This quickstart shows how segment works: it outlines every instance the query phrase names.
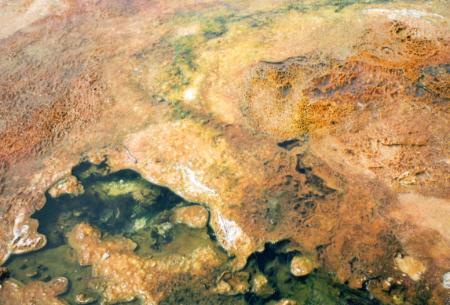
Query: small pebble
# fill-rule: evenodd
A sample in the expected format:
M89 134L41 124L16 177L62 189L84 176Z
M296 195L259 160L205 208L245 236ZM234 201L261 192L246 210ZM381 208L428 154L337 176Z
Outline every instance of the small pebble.
M75 296L75 300L76 304L90 304L96 301L96 298L80 293L82 294L78 294Z
M391 288L393 281L394 280L390 277L388 277L388 278L382 281L382 289L385 291L389 291Z
M103 260L103 261L109 258L110 256L109 252L106 252L102 255L101 260Z
M25 276L30 278L38 276L38 272L35 270L30 270L26 272L25 275Z
M69 287L69 281L67 278L63 277L56 277L47 283L48 286L54 291L56 295L59 295L64 293L67 292L67 291Z

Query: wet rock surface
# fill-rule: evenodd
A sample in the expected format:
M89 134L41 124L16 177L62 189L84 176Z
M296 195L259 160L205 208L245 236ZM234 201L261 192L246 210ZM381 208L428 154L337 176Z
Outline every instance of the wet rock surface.
M208 294L222 272L263 272L273 288L299 304L315 297L308 293L293 297L288 295L294 286L281 286L268 275L270 270L245 271L248 262L268 244L289 239L288 253L314 254L324 269L335 273L338 280L354 288L367 287L376 298L386 303L411 304L446 304L449 292L442 283L450 267L448 161L448 74L449 55L448 8L442 1L374 3L315 1L293 2L143 1L121 2L56 1L53 7L45 1L20 1L16 7L1 3L0 34L0 178L0 254L2 263L13 264L34 250L57 251L81 221L93 230L89 238L74 239L74 248L87 250L82 259L106 279L110 261L123 254L124 260L145 266L147 254L163 268L172 269L182 285L171 293L154 288L151 280L146 287L127 282L129 295L117 288L119 280L128 278L112 267L121 276L102 286L111 302L135 297L169 303L206 304L258 304L266 301L238 294L232 296ZM11 273L26 285L7 279L0 293L0 301L22 304L33 298L46 304L62 302L46 283L56 276L31 264L21 273ZM179 240L200 240L201 250L211 243L209 232L233 260L209 280L195 265L195 248ZM195 229L173 223L171 210L185 200L202 204L210 211L209 228ZM164 257L168 248L182 256L182 272L167 267ZM108 175L132 168L142 179L129 179ZM168 187L178 195L161 201L168 192L147 187L149 182ZM47 207L55 208L59 216L36 223ZM303 278L307 287L322 278L314 271ZM84 194L72 177L58 188L58 182L72 176L83 182ZM100 208L86 214L89 199ZM422 263L413 268L408 256ZM320 289L327 297L336 290ZM282 268L290 277L289 262ZM97 182L92 189L83 180ZM116 253L118 245L123 246L125 253ZM133 202L134 212L123 202ZM110 249L113 253L99 253L100 249ZM368 301L361 295L358 305ZM76 267L80 258L71 257ZM169 202L168 207L154 202Z
M316 267L316 263L311 258L304 256L296 256L292 259L290 268L291 272L294 276L304 276L310 274Z
M76 196L82 194L84 191L83 186L81 185L76 177L71 175L71 176L66 177L59 181L52 187L48 190L49 195L53 197L58 197L64 194L68 194Z

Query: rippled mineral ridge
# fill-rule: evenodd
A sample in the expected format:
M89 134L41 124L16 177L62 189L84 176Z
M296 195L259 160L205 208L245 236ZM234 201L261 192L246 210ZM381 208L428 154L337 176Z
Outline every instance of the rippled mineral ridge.
M90 296L106 305L127 301L144 304L373 304L448 304L450 297L448 278L450 268L450 164L449 160L450 36L448 1L324 0L309 1L125 0L0 0L0 261L0 304L71 304L68 296L80 289L79 303L91 301ZM90 203L96 208L113 197L140 206L155 196L147 184L165 187L180 198L181 206L174 202L156 211L165 220L148 230L151 220L136 219L132 228L153 234L156 243L166 241L170 256L141 248L142 239L107 230L92 217L75 224L72 216L65 218L72 227L59 236L59 253L39 215L56 200L64 213L72 202L91 196L90 179L105 179L124 170L139 174L140 183L122 184L118 179L106 180ZM18 279L15 260L53 261L48 277L41 278L32 272ZM292 257L307 257L318 266L309 274L297 278L288 272ZM58 273L64 262L81 271L81 278L95 278L91 287L78 286ZM181 223L192 224L195 218L174 216L175 208L202 206L202 230ZM105 221L119 216L112 207L100 213ZM164 239L172 229L179 238Z

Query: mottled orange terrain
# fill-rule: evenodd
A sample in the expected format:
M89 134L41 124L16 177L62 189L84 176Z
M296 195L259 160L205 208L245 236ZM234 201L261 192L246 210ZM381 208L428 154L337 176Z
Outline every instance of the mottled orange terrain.
M391 302L385 286L399 285L407 296L403 304L419 304L425 295L429 304L445 304L450 292L442 284L443 275L450 271L449 102L450 33L448 25L448 9L441 2L407 4L402 2L380 5L354 5L340 10L315 0L315 9L298 8L288 1L277 3L261 1L219 3L215 1L136 1L69 1L42 19L25 22L21 31L1 31L0 42L0 256L3 263L9 256L42 247L46 242L29 217L45 203L44 193L83 159L96 163L104 161L114 170L130 168L140 172L147 180L167 186L188 200L204 203L211 212L209 223L222 247L235 257L232 267L240 270L254 251L262 251L266 243L289 239L289 247L316 257L322 266L336 273L339 280L353 287L367 286L378 299ZM72 235L72 246L107 279L105 299L111 302L139 296L152 305L168 294L153 282L143 287L127 282L131 290L121 291L118 282L131 280L127 275L129 268L143 269L155 262L142 259L128 250L126 262L135 266L123 268L108 264L122 253L111 253L111 260L100 260L105 243L94 231L83 238ZM227 24L227 31L206 32L204 22L222 14L243 17ZM204 271L195 268L196 256L171 268L189 276L204 276ZM24 287L7 280L0 292L0 298ZM37 295L57 295L43 291L49 287L38 284L25 286ZM193 59L179 62L179 54L192 55Z
M196 248L190 257L175 255L160 260L149 258L142 258L132 253L136 245L130 240L100 240L100 232L86 224L80 224L73 229L68 238L70 245L76 250L81 265L93 265L93 272L94 276L105 280L105 286L103 290L104 299L107 303L132 300L138 295L144 304L155 304L165 297L171 289L171 283L183 282L182 277L205 277L209 275L211 270L220 266L223 262L223 256L210 247Z

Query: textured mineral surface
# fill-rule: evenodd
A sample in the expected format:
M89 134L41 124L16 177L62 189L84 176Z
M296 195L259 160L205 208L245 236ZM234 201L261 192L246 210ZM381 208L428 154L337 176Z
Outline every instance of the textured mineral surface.
M185 207L176 208L172 216L175 223L181 223L186 225L192 228L203 228L207 226L209 216L208 212L204 207L200 206L189 206Z
M151 0L110 1L70 0L0 0L0 263L11 269L11 278L1 278L0 304L66 304L59 274L40 276L44 271L32 255L53 255L71 266L83 268L79 279L94 278L90 290L76 292L87 299L110 304L128 301L147 304L338 304L338 295L351 297L355 304L376 304L363 294L369 291L379 302L389 304L449 304L448 275L450 268L450 110L450 14L448 1L264 0L237 1ZM292 257L314 257L314 272L296 279L289 272ZM56 218L39 218L48 206L59 213ZM323 275L324 271L332 274L333 284Z

